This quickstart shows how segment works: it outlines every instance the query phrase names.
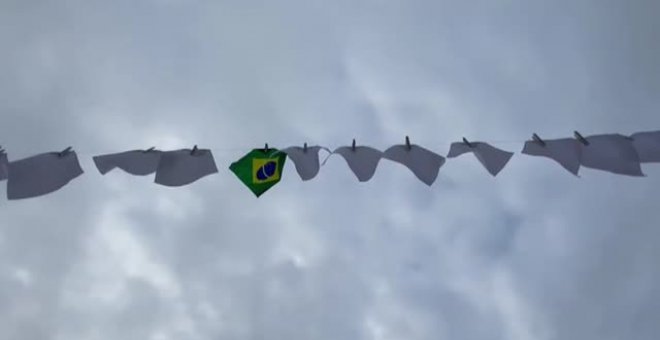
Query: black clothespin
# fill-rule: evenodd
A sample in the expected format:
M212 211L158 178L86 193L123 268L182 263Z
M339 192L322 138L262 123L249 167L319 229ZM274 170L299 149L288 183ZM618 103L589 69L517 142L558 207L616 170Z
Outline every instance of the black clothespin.
M263 148L264 153L268 153L270 149L269 150L269 146L268 143L265 143L264 150Z
M190 155L194 156L198 150L198 146L196 145L195 144L192 150L191 149Z
M356 150L356 141L357 140L353 139L352 144L352 151L355 152Z
M306 142L305 142L303 146L303 152L306 153L308 148L308 146Z
M533 140L542 146L545 147L546 145L545 141L540 138L536 133L533 133L533 137L532 135Z
M574 134L575 138L579 140L583 145L588 146L590 144L578 131L574 131Z
M68 147L62 151L58 153L58 155L60 158L63 157L72 151L72 147L70 146Z
M463 139L463 143L467 145L468 147L472 148L474 147L472 143L470 143L465 137L461 138Z
M155 147L150 147L149 149L142 151L145 153L151 152L155 150Z
M405 139L406 146L408 151L412 150L411 149L411 146L409 136L406 136Z

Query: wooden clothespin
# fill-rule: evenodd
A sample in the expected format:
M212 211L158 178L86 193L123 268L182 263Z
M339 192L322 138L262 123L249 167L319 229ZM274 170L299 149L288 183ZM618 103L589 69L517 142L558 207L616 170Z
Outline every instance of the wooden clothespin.
M540 138L536 133L533 133L533 137L532 135L533 140L542 146L545 147L546 145L545 141Z
M578 131L574 131L574 135L576 139L580 141L583 145L588 146L590 144Z
M58 154L59 157L63 157L72 151L72 147L70 146L69 146Z

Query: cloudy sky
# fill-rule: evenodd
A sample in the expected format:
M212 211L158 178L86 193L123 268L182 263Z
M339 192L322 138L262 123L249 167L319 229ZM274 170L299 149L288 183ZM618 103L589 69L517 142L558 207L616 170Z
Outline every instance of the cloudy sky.
M548 160L517 154L497 178L491 178L472 156L449 160L430 189L399 164L383 161L371 182L359 184L342 159L332 157L316 179L302 183L289 163L281 183L258 200L228 171L228 165L253 147L318 144L334 148L352 142L384 149L410 135L413 142L445 155L450 143L464 136L517 152L533 131L546 138L569 137L574 129L586 134L660 130L659 1L585 0L572 1L304 0L140 0L94 1L72 0L0 0L0 142L13 160L74 145L86 174L59 192L39 198L9 202L0 198L0 340L126 339L375 340L500 339L529 340L576 339L657 339L660 308L660 208L660 166L645 166L646 178L633 178L584 169L578 179ZM212 149L221 173L176 190L152 184L153 179L114 172L101 177L90 158L94 155L155 146L167 150L195 145Z

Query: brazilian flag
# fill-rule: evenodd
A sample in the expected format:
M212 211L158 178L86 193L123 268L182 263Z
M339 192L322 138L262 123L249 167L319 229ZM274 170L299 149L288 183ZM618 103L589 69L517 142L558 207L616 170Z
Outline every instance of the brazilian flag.
M230 165L229 169L258 197L280 181L286 157L286 153L273 148L266 149L254 149L243 157Z

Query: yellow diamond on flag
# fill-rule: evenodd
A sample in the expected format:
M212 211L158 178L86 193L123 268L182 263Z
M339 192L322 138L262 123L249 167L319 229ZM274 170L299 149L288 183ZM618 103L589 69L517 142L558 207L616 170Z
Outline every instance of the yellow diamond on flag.
M275 158L252 158L252 179L254 184L276 181L280 180L279 163L279 159Z

